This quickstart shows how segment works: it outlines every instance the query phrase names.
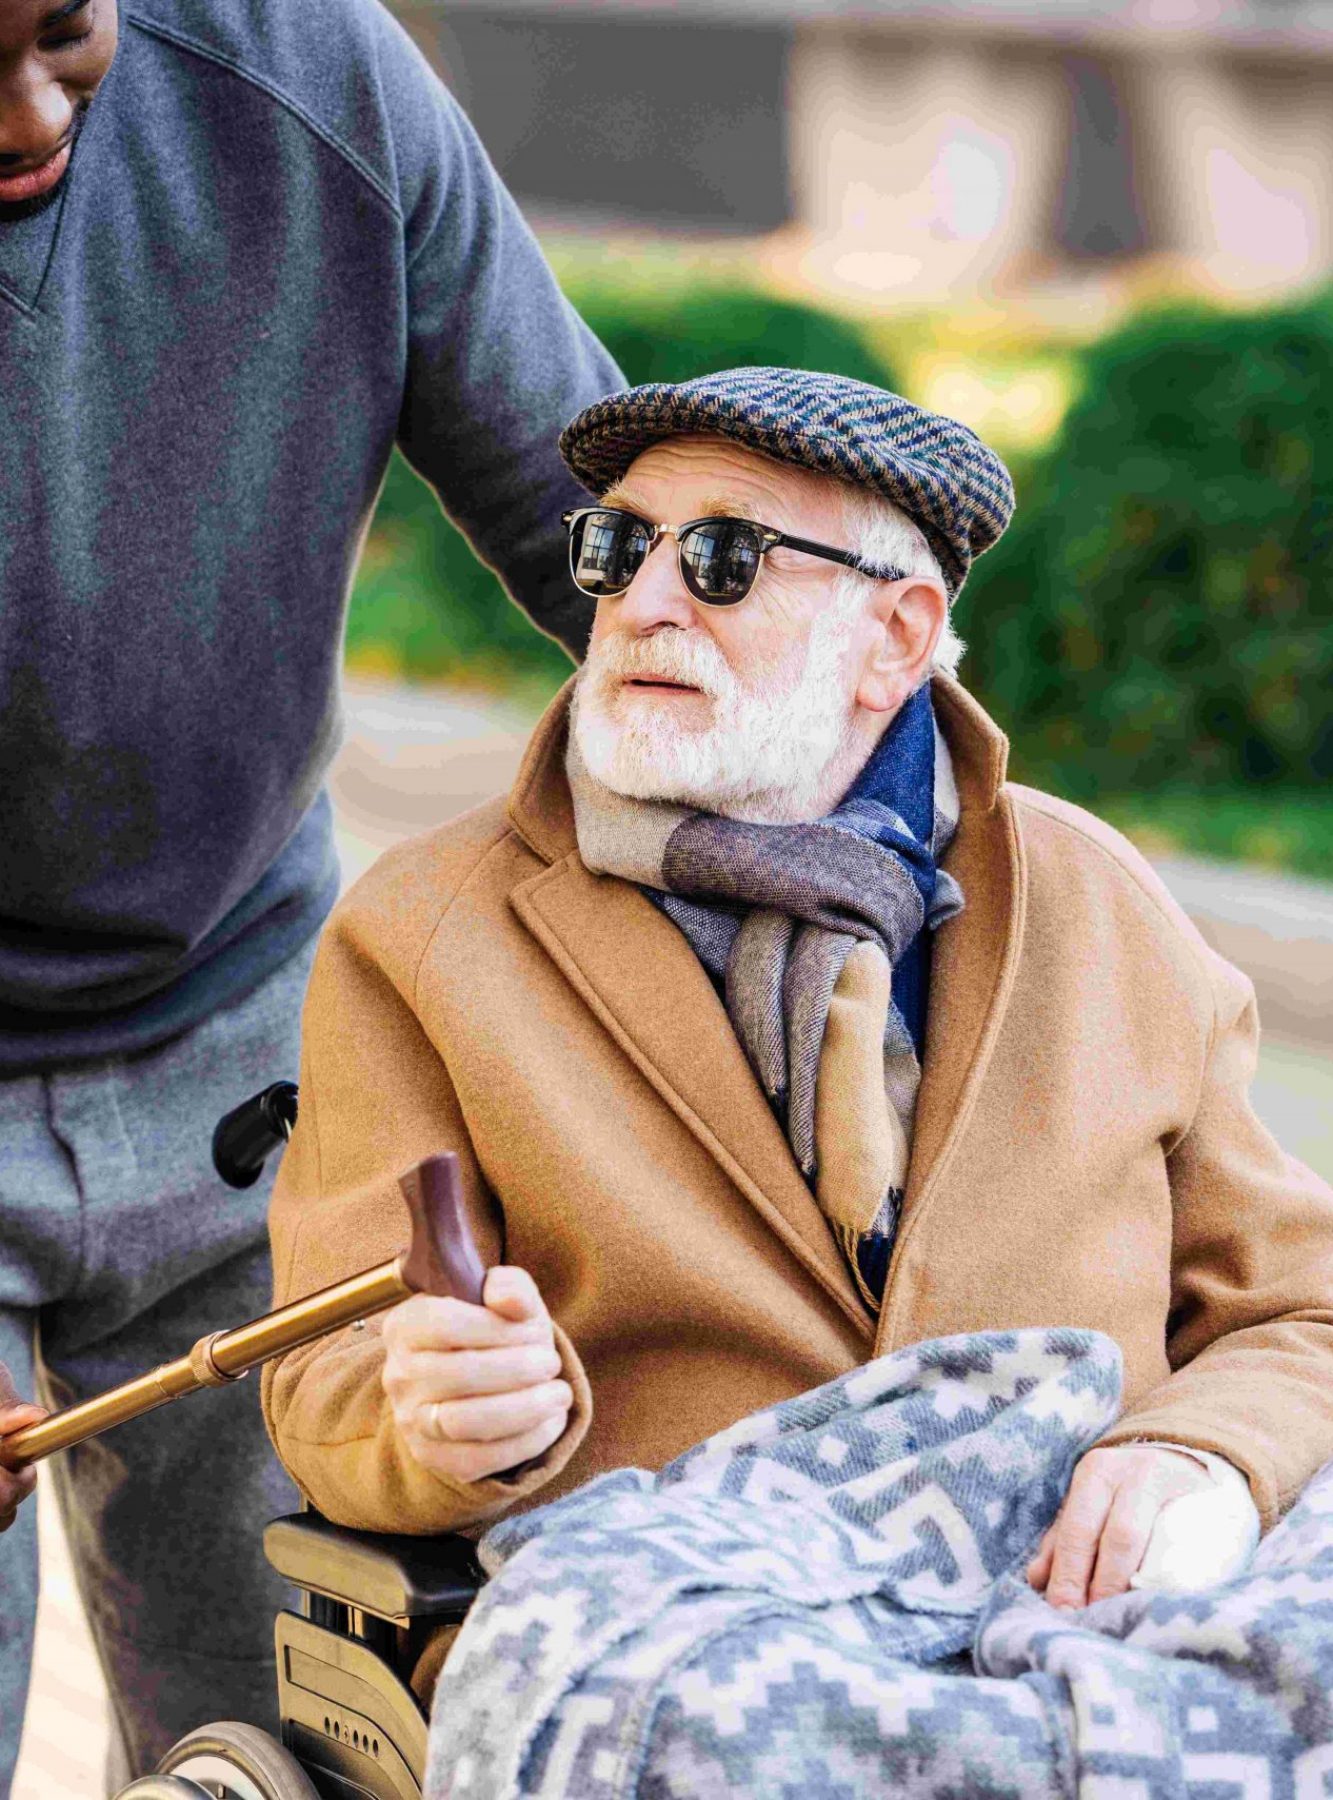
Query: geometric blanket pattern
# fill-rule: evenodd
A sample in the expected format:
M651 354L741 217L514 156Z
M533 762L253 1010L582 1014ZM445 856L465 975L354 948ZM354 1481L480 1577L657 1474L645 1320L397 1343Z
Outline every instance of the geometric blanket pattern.
M491 1530L481 1552L491 1577L451 1653L437 1692L426 1794L475 1800L528 1796L661 1800L855 1800L882 1794L929 1800L1324 1800L1333 1795L1333 1465L1319 1474L1238 1578L1199 1595L1127 1594L1075 1613L1052 1611L1018 1572L1062 1499L1075 1460L1117 1412L1120 1370L1115 1344L1093 1332L1021 1330L920 1343L737 1424L654 1474L623 1470Z
M627 1469L600 1477L557 1502L501 1522L482 1542L482 1562L490 1577L451 1651L436 1692L426 1793L476 1800L531 1794L610 1800L637 1794L854 1794L879 1790L925 1750L917 1724L919 1671L942 1668L964 1711L984 1702L963 1674L982 1608L1000 1577L1035 1547L1065 1493L1074 1463L1118 1411L1121 1357L1111 1340L1083 1330L1028 1330L952 1337L906 1348L740 1422L679 1457L658 1474ZM1016 1717L1000 1766L1019 1767L1034 1749L1032 1720Z

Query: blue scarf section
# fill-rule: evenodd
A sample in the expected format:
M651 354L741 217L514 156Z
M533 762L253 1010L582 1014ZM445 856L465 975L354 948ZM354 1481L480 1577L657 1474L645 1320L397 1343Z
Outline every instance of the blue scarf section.
M876 747L847 796L831 816L831 822L855 830L894 851L907 864L920 891L928 921L934 908L938 873L931 849L935 824L935 720L928 683L910 697ZM913 938L893 967L892 996L920 1062L924 1057L930 962L930 937L924 930ZM902 820L912 836L906 839L893 821Z

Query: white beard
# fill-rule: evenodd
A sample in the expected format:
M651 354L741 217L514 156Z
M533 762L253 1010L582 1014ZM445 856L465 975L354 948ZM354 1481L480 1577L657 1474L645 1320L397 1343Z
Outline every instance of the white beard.
M666 627L645 638L612 633L591 653L578 678L572 718L574 737L589 772L612 791L635 799L668 801L751 822L790 822L821 817L840 799L869 750L858 746L853 703L846 691L845 653L850 625L865 604L865 588L858 583L852 606L835 601L815 617L805 651L750 685L741 682L707 633ZM711 717L703 724L685 723L674 709L699 702L679 702L621 686L624 676L655 677L689 683L707 694Z

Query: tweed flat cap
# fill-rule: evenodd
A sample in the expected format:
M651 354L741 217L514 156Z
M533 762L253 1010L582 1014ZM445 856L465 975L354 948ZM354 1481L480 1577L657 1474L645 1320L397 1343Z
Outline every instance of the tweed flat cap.
M884 495L916 521L939 560L951 598L958 594L975 556L995 542L1008 524L1014 505L1013 483L1002 460L965 426L885 390L844 377L780 368L748 367L702 376L680 384L649 384L609 396L582 411L562 432L559 450L572 473L595 497L605 493L648 446L682 435L722 436L783 462L825 474Z

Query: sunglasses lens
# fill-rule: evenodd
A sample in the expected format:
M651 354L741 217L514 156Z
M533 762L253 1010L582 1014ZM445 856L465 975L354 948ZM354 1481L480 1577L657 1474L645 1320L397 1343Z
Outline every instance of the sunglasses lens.
M625 591L644 562L650 546L649 534L642 522L630 515L609 509L588 511L571 522L570 553L571 569L575 583L584 592L592 596L617 595Z
M700 522L684 534L680 541L680 555L686 584L694 595L712 605L737 604L749 593L759 572L762 556L762 541L758 529L745 521L727 518L717 518Z

